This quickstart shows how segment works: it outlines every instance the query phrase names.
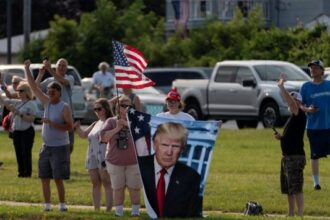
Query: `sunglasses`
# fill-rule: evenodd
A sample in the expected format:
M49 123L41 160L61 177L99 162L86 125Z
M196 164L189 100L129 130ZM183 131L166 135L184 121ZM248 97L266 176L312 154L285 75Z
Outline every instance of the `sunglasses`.
M100 107L93 108L95 109L93 110L98 112L102 110L102 108L101 107Z
M131 105L124 104L120 104L120 107L124 108L131 107Z
M26 91L23 89L18 89L20 90L16 90L20 93L22 93Z

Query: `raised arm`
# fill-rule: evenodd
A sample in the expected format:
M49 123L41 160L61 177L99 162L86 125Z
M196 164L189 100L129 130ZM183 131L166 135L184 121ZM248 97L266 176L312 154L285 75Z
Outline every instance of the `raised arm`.
M299 106L295 100L293 98L286 90L284 86L284 80L285 82L284 75L285 74L280 74L280 78L278 82L278 86L280 89L281 94L282 96L285 100L288 105L290 110L294 115L298 115L299 110Z
M40 101L44 106L48 104L49 102L49 97L44 93L42 91L37 85L35 81L30 70L30 66L31 62L30 60L25 60L24 62L25 72L25 76L27 80L27 81L35 95Z
M55 80L64 86L72 85L70 85L70 81L66 79L65 78L65 77L61 75L56 73L51 67L51 65L50 61L46 60L44 62L45 69L53 76Z

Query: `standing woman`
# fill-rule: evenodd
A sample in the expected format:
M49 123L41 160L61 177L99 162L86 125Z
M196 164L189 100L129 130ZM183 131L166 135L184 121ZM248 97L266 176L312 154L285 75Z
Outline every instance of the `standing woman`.
M136 156L133 141L128 128L128 124L126 114L129 109L132 105L130 99L126 96L121 96L116 107L118 117L108 118L101 132L101 141L107 143L106 159L107 169L109 173L113 190L114 198L115 216L123 216L123 206L125 195L125 188L127 187L129 192L132 206L131 215L134 216L139 216L140 200L140 189L142 184Z
M191 121L195 121L195 120L190 114L183 112L182 113L183 105L181 101L181 97L176 88L173 88L167 95L166 99L166 103L168 111L166 112L156 114L158 115L156 116L166 118L173 119L186 120Z
M112 207L112 191L110 177L106 169L105 156L106 148L106 144L99 141L100 139L99 135L102 128L106 119L113 116L107 99L103 98L95 100L94 109L95 113L99 119L84 130L80 127L80 123L78 120L74 125L75 130L81 138L88 138L89 144L87 151L86 164L86 168L88 170L92 184L92 195L94 207L95 210L100 210L101 202L101 185L103 185L105 191L106 201L106 210L110 211Z
M28 84L22 81L17 88L18 95L18 99L12 99L4 102L4 104L8 110L10 110L13 114L12 119L12 123L11 127L12 131L13 144L15 148L16 157L18 165L18 177L31 177L32 171L32 149L35 135L35 131L33 125L35 117L36 109L35 103L31 101L32 97L32 92ZM3 101L2 97L0 96L1 101Z
M47 94L43 93L34 80L34 79L30 70L30 60L26 60L24 63L25 67L25 75L30 86L35 95L40 101L44 107L44 115L42 119L42 136L43 144L39 154L38 166L39 170L38 175L41 180L43 194L45 202L44 211L51 211L51 199L50 180L54 179L57 189L60 204L59 205L59 211L68 211L65 202L65 189L63 180L70 178L70 155L69 136L68 131L73 130L73 120L71 111L69 105L61 100L61 86L59 83L55 82L50 83L47 88Z

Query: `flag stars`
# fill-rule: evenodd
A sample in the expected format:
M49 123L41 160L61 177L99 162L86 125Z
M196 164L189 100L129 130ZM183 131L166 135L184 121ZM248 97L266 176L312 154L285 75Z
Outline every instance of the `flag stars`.
M136 134L139 134L140 132L140 128L136 127L134 130Z
M130 114L134 114L135 113L135 109L134 108L130 108L129 110Z
M143 115L139 115L138 117L137 115L138 120L140 121L144 121L144 116Z

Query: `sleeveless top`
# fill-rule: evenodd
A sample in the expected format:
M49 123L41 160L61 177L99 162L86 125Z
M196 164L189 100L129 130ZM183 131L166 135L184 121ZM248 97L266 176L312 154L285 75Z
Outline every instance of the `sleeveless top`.
M42 138L45 145L53 147L60 146L68 145L69 144L69 140L68 131L63 131L53 127L48 124L44 123L43 122L42 129ZM54 122L60 124L64 124L63 113L63 111L65 104L63 101L61 101L55 104L48 103L45 109L44 113L44 117L49 119Z

